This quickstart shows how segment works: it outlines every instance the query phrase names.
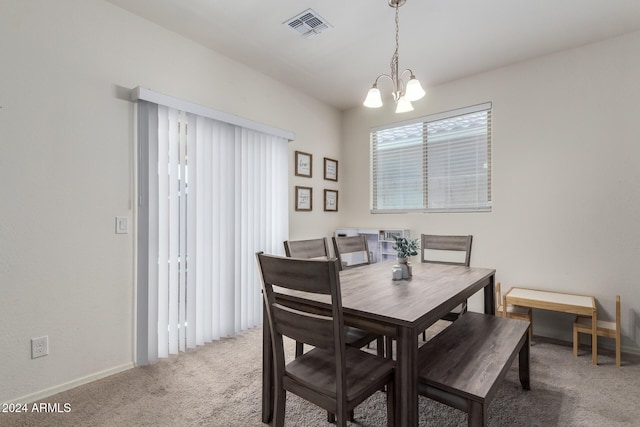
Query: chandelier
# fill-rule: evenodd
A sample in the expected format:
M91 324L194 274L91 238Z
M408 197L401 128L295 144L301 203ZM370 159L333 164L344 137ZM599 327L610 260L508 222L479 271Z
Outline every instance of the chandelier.
M378 88L378 79L385 77L391 80L393 87L392 95L396 103L396 113L400 113L414 110L411 101L416 101L422 98L426 94L420 83L410 69L406 69L399 74L398 67L399 57L398 53L399 39L399 22L398 13L399 7L404 4L407 0L388 0L389 7L395 7L395 51L391 60L391 74L382 74L377 77L373 85L369 90L363 105L370 108L377 108L383 105L380 91ZM407 83L405 84L403 78L406 74L410 75Z

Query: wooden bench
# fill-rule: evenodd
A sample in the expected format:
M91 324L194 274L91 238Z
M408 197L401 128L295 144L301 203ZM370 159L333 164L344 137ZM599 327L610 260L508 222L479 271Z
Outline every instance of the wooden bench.
M468 413L468 426L486 426L488 407L495 394L500 383L515 358L519 353L519 378L523 389L529 390L529 322L483 314L468 312L419 349L419 394Z

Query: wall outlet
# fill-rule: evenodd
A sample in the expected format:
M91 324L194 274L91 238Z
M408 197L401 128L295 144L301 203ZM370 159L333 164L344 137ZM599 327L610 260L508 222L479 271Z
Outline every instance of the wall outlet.
M44 337L32 338L31 341L31 358L33 359L48 355L48 336L42 336Z

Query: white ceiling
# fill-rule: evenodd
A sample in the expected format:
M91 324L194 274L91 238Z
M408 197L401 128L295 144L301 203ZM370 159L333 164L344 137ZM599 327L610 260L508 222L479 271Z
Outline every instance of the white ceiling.
M159 25L184 36L340 109L348 108L360 104L376 77L381 74L390 72L390 60L395 48L394 9L388 6L387 0L242 0L238 1L204 0L107 0L112 3ZM427 90L431 86L535 57L640 30L640 0L409 0L400 9L400 69L411 68ZM282 23L308 8L312 9L334 27L306 40ZM380 85L383 97L391 92L389 82L382 81Z

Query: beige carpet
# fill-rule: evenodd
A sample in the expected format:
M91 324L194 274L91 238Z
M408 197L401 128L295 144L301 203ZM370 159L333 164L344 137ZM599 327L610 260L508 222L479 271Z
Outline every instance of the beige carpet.
M65 413L0 414L0 426L238 426L265 426L261 422L261 327L144 367L138 367L51 397L41 402L59 403L62 411L66 402L72 411ZM516 360L490 407L489 426L640 426L640 364L637 357L623 357L623 368L616 368L612 355L600 355L600 366L592 367L589 349L583 349L579 358L574 358L570 347L535 338L531 350L531 391L522 391L518 380ZM420 426L466 426L466 414L420 397ZM286 426L328 426L325 412L290 394L287 400ZM386 426L386 406L384 396L378 393L356 409L356 421L349 426ZM293 354L293 344L287 349Z

